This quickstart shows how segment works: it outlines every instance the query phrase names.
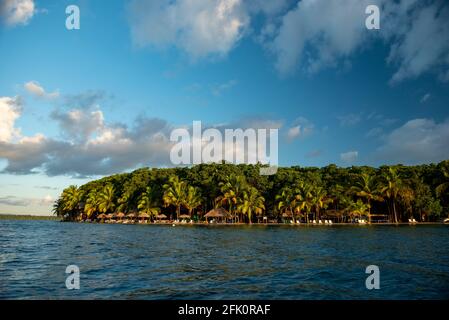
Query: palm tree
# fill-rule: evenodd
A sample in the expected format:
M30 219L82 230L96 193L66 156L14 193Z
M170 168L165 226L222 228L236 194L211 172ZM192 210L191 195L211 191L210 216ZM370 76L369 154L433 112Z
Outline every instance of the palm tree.
M384 185L380 188L381 194L385 196L390 201L393 212L393 215L395 223L398 223L398 217L397 213L396 202L404 186L402 181L397 172L396 168L392 167L388 167L388 169L383 175L384 181Z
M167 206L172 205L176 207L177 220L179 220L180 210L181 212L181 206L183 206L185 202L186 196L186 186L187 186L185 182L180 180L177 176L171 176L167 184L163 185L164 192L163 197L164 204Z
M193 210L200 206L202 203L202 198L199 189L195 187L191 186L189 186L187 192L186 198L184 203L185 207L189 210L189 214L192 219L192 214Z
M309 216L312 209L314 205L313 196L313 189L311 185L301 182L295 192L296 193L295 197L294 208L295 212L300 212L304 210L305 211L306 219L307 224L309 221Z
M98 208L100 212L106 213L110 211L114 210L115 206L114 199L114 194L115 190L112 184L107 184L101 191L98 196L99 197L99 201Z
M449 161L447 160L443 162L443 165L441 169L442 174L445 181L440 184L436 187L436 192L437 196L441 196L445 190L449 189Z
M121 197L117 200L118 204L117 211L120 212L127 212L129 208L130 204L130 200L131 196L132 195L130 191L127 190L122 193Z
M257 189L253 187L250 187L242 193L244 194L242 203L239 205L238 209L242 214L247 215L250 225L252 222L252 215L254 214L259 215L257 214L262 214L265 209L264 201L266 200L262 197Z
M88 218L89 218L99 210L100 199L97 192L94 190L89 193L84 210Z
M373 200L378 201L382 201L383 199L379 194L379 189L373 176L372 176L367 173L363 172L359 177L359 178L355 183L350 189L350 192L358 196L358 197L365 198L368 206L368 220L371 224L371 201Z
M315 215L318 220L320 219L320 210L323 209L327 208L327 205L333 200L328 197L326 192L324 188L320 187L314 187L312 191L312 196L311 203L315 210Z
M288 187L284 187L283 189L282 187L280 194L275 195L275 200L278 202L277 207L281 214L285 213L288 209L293 215L293 208L292 203L293 205L294 198L292 190Z
M229 211L232 216L237 211L237 207L240 205L243 200L244 191L247 189L248 185L244 176L241 176L232 174L227 177L225 181L219 183L220 189L223 194L216 199L229 204Z
M349 209L350 209L350 214L353 215L357 216L359 219L363 216L367 215L369 211L370 206L369 204L365 204L361 199L359 199L355 202L352 202L352 204Z
M78 213L77 210L81 201L83 195L83 191L76 186L72 185L65 189L64 189L61 197L62 199L62 212L65 214L63 215L68 214L70 219L73 219L76 214Z
M141 196L138 203L138 209L139 209L143 212L148 214L151 216L155 216L160 213L160 209L161 208L157 207L156 201L154 199L154 195L152 190L150 186L147 186L145 191Z
M60 197L54 202L53 206L52 211L55 215L59 217L64 217L63 204L64 206L62 197Z

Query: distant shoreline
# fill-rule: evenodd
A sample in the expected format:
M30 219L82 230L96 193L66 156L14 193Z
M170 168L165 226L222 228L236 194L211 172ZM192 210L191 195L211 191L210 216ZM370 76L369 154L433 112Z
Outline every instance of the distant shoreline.
M57 221L62 220L58 217L54 216L31 215L21 214L0 214L0 220L48 220Z

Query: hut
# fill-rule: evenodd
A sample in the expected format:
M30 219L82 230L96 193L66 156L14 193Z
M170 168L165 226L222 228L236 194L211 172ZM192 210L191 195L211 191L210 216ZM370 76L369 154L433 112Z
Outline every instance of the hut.
M224 208L220 207L221 208L215 208L211 210L204 216L206 219L207 220L209 218L218 219L222 221L224 219L222 218L227 218L231 216L228 211L227 212Z
M125 218L125 214L122 212L119 213L115 216L121 221L124 216Z
M115 214L109 213L111 214L107 214L106 217L108 223L113 223L116 221L112 220L117 216Z
M142 219L139 223L145 223L146 220L150 219L150 215L147 213L144 212L140 213L138 217Z
M166 219L168 217L164 214L160 214L155 217L160 220L162 219Z

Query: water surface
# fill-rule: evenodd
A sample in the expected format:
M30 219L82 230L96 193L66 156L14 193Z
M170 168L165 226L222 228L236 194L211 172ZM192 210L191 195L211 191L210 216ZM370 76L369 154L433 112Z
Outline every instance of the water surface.
M54 221L25 221L1 220L0 225L0 298L5 299L298 299L449 299L449 227L444 225L393 226L209 226L154 226L62 223ZM81 273L81 290L67 290L65 268L72 264L79 266ZM380 290L367 290L365 286L365 267L376 264L380 269Z

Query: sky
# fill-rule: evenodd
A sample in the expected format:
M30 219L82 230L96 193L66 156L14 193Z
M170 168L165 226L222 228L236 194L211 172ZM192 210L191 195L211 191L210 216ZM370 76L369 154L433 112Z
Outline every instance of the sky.
M88 1L0 0L0 213L29 214L50 214L52 204L65 187L119 172L129 172L140 167L170 167L170 133L177 128L191 128L193 121L201 121L204 128L263 128L279 130L279 166L324 166L333 163L339 166L397 164L410 165L437 162L449 158L449 7L448 1L386 0L139 0ZM380 29L367 29L365 8L373 3L380 9ZM66 28L66 7L75 4L80 11L80 28L72 30Z

